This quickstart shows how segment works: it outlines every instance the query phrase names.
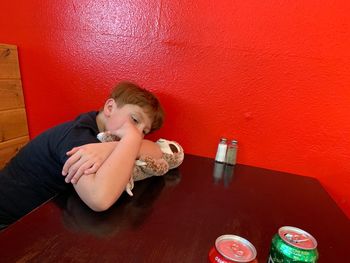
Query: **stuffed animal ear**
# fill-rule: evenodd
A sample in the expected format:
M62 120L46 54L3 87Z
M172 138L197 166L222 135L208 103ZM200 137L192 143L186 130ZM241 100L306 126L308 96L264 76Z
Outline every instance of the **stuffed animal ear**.
M184 159L184 151L182 147L178 142L174 141L169 141L164 139L160 139L156 142L160 145L162 152L163 150L163 158L169 165L169 169L173 169L178 167L179 166L180 166Z

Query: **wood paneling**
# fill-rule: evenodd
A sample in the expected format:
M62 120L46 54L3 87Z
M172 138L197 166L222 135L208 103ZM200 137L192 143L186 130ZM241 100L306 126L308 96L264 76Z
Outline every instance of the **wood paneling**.
M13 45L8 45L0 44L0 78L3 79L20 79L20 73L18 60L18 56L17 47Z
M24 107L24 101L21 82L20 80L8 80L0 79L0 110L4 110L20 108Z
M28 135L27 122L26 117L26 113L24 108L19 108L19 109L0 111L0 142L1 142L13 139L17 137L21 137L27 135Z
M20 148L24 146L29 140L29 136L25 136L17 138L11 140L0 143L0 167L4 167L7 162L20 150Z
M25 106L22 88L21 78L18 60L18 56L17 47L13 45L0 44L0 170L19 150L19 149L29 141L28 129Z

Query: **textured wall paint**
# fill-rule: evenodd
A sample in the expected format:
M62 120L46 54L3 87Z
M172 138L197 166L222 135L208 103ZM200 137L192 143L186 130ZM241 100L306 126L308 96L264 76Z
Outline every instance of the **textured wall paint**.
M350 117L350 22L348 1L265 1L241 0L211 1L207 0L185 1L156 0L148 1L87 1L26 1L12 0L0 4L0 42L18 45L31 136L35 136L46 128L71 118L81 112L99 108L113 84L122 79L133 80L159 94L167 112L167 122L163 129L151 137L155 139L161 136L177 140L182 143L187 153L210 157L214 157L219 136L239 139L239 148L238 162L318 178L340 206L350 217Z

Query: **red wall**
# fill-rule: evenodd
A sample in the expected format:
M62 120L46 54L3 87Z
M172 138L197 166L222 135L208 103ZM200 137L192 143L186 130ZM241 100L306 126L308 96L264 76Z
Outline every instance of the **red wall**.
M80 112L98 108L114 83L121 79L133 80L158 93L168 114L166 126L152 138L163 137L178 140L184 147L187 153L210 157L214 157L219 136L235 138L239 141L239 163L294 173L317 178L350 218L350 117L350 10L349 1L254 1L250 0L232 1L173 1L169 0L133 1L62 1L25 1L14 0L2 2L0 10L0 42L18 45L31 137L53 125L72 118Z

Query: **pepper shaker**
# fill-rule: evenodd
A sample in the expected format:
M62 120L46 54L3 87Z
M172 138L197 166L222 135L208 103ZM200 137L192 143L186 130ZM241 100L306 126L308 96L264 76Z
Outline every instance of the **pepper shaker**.
M228 143L227 149L227 152L225 162L226 163L230 165L234 165L236 164L237 152L238 148L238 144L237 140L232 140L229 145Z

